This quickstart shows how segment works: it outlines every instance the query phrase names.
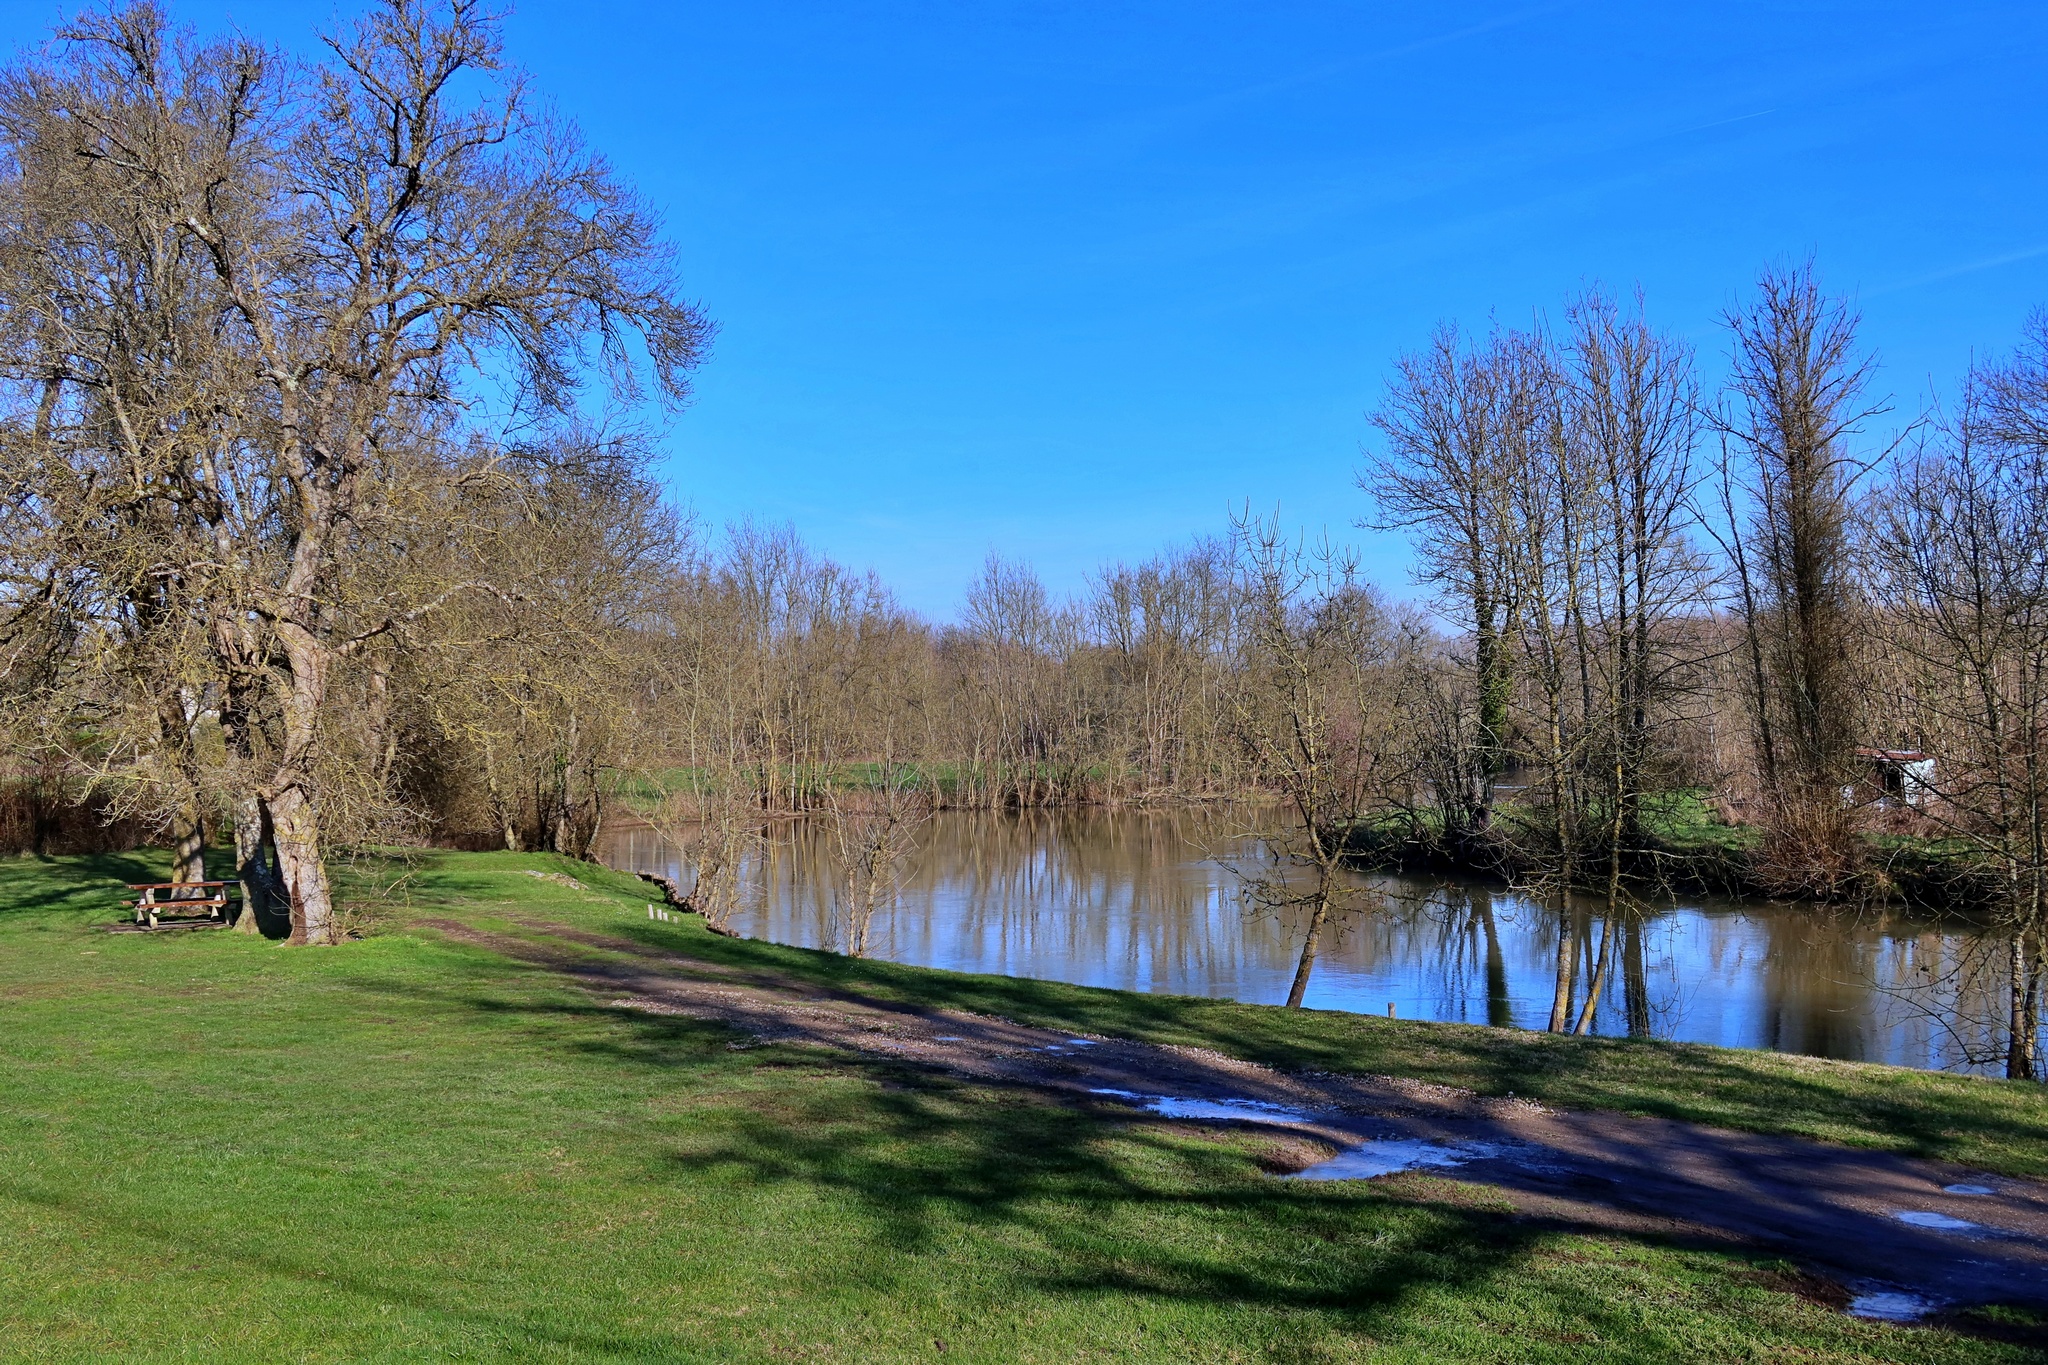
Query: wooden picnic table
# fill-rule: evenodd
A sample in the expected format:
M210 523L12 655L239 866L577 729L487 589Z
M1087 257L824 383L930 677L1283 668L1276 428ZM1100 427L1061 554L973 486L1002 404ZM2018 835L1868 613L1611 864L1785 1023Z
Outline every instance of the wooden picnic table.
M158 926L159 914L171 910L186 911L203 908L208 919L225 921L229 890L237 883L222 881L128 884L129 889L139 893L135 902L136 922L154 928ZM177 892L198 892L198 895L178 895ZM160 899L158 892L173 893Z

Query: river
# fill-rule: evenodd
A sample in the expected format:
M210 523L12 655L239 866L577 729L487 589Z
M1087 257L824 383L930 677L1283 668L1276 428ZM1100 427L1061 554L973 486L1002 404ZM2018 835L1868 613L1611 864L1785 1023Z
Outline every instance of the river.
M1022 815L940 812L923 828L892 900L874 917L869 955L897 962L1141 991L1283 1003L1299 957L1303 916L1247 908L1234 871L1260 862L1264 845L1244 831L1248 817L1217 810L1109 811L1087 809ZM1995 943L1969 923L1896 909L1854 911L1800 904L1689 898L1654 903L1624 917L1592 1033L1662 1038L1939 1069L1991 1071L1997 1034L1981 1020L1996 1019ZM1304 999L1313 1008L1528 1028L1544 1028L1552 1006L1560 915L1555 906L1473 879L1358 874L1361 905L1333 922ZM844 942L827 842L813 823L788 822L747 869L745 901L731 923L743 935L801 947L834 948ZM597 855L612 866L687 880L675 850L648 827L618 826L603 833ZM1581 981L1590 977L1602 906L1580 899Z

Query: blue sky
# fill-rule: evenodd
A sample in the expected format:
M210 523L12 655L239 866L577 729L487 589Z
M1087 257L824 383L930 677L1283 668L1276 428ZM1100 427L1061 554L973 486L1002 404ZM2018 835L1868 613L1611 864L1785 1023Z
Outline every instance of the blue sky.
M1591 280L1645 291L1653 318L1695 339L1711 372L1722 348L1715 321L1766 259L1814 254L1828 283L1859 298L1886 385L1911 407L1980 352L2010 346L2029 309L2048 300L2048 5L2002 3L1414 5L1095 0L1090 3L524 0L507 29L512 56L665 215L694 293L723 328L693 408L664 432L665 468L675 494L712 526L742 515L792 523L821 550L882 574L911 606L943 619L990 551L1033 562L1056 590L1079 588L1090 569L1223 524L1238 502L1353 539L1388 586L1404 589L1403 547L1351 527L1368 509L1351 481L1388 362L1442 319L1522 318ZM297 47L350 4L205 3L175 7L203 29L229 16L250 32ZM32 42L59 7L3 4L6 38Z

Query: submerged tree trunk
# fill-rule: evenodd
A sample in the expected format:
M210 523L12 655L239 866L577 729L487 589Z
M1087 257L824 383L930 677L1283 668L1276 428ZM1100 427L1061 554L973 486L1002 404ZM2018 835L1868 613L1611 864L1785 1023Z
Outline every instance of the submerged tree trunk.
M1489 894L1481 893L1478 897L1478 911L1485 939L1485 959L1489 1026L1510 1028L1513 1024L1512 1005L1502 950Z
M1555 963L1555 990L1548 1031L1563 1034L1570 1024L1570 1009L1575 994L1576 956L1576 924L1564 893L1560 891L1558 897L1559 931Z
M1650 1018L1643 937L1639 916L1630 916L1624 926L1623 961L1623 979L1628 1033L1630 1037L1648 1037Z
M1620 898L1620 847L1622 832L1622 768L1617 763L1610 838L1606 912L1597 960L1592 969L1587 996L1573 1031L1575 1035L1585 1035L1590 1029L1609 969L1616 929L1615 921Z
M2038 1075L2037 1038L2039 1029L2036 966L2029 951L2028 934L2023 930L2013 934L2009 947L2009 1012L2006 1074L2009 1079L2036 1079Z
M1573 1034L1583 1036L1589 1032L1601 997L1603 982L1608 974L1616 930L1614 904L1610 901L1608 915L1603 927L1597 959L1592 969L1586 998L1573 1029Z

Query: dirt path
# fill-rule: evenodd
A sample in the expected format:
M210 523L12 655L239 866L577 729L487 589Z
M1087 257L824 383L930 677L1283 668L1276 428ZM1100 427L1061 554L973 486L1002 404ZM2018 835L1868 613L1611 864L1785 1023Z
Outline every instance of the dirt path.
M1294 1178L1339 1178L1413 1169L1498 1190L1520 1211L1594 1229L1698 1238L1784 1254L1838 1285L1867 1312L1909 1319L1934 1309L1992 1302L2048 1308L2048 1185L1884 1153L1601 1112L1567 1112L1399 1079L1284 1073L1208 1052L1059 1033L982 1016L904 1006L761 972L728 970L621 939L537 923L533 930L617 956L600 959L531 939L481 935L453 922L436 921L440 930L572 977L615 1006L722 1022L764 1040L795 1041L932 1068L983 1082L1028 1087L1069 1102L1119 1107L1136 1118L1246 1124L1285 1135L1304 1168Z

